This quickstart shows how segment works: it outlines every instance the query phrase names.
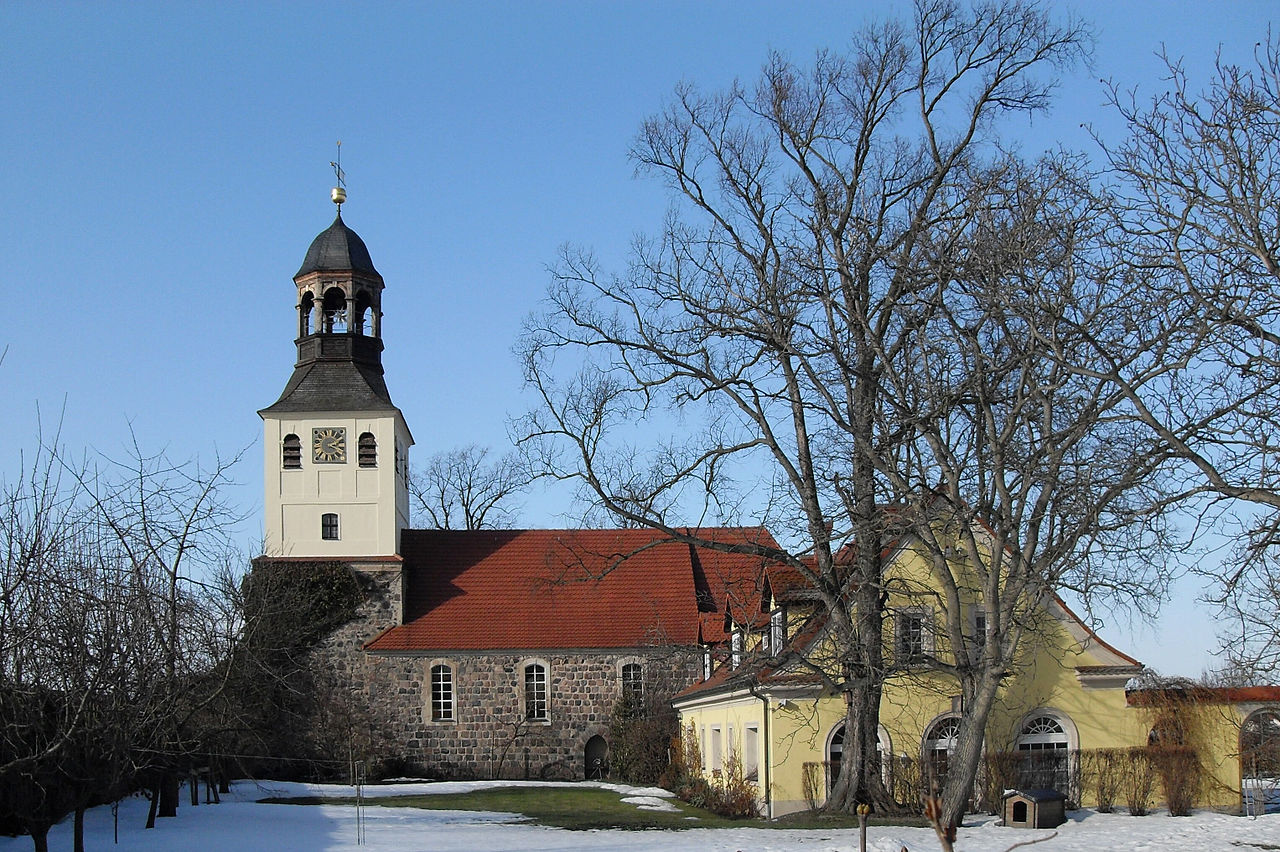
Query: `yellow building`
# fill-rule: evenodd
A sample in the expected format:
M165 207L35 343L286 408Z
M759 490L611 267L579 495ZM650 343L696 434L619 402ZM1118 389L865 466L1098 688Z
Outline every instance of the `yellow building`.
M984 768L974 795L975 807L989 807L1006 787L1059 789L1074 803L1095 806L1113 797L1117 809L1128 805L1125 794L1104 789L1138 760L1152 785L1148 805L1163 802L1162 780L1172 769L1155 758L1181 751L1148 746L1193 746L1199 758L1194 806L1240 807L1243 779L1280 774L1275 745L1280 741L1280 689L1224 690L1136 690L1132 680L1143 673L1142 664L1103 641L1061 601L1054 598L1029 616L1036 622L1024 638L1014 670L1006 678L986 728ZM715 778L734 758L759 789L762 814L772 818L821 804L841 761L845 700L809 670L826 643L813 598L796 576L777 571L763 586L761 600L734 613L734 644L718 668L705 667L706 679L676 696L683 731L692 728L700 743L704 771ZM917 590L889 596L885 651L898 665L883 691L879 744L885 778L901 802L919 797L921 773L944 774L964 708L956 680L911 661L950 658L940 627L937 595L928 594L928 566L919 547L899 542L888 556L885 575L899 580L895 587ZM984 637L982 608L964 601L972 642Z

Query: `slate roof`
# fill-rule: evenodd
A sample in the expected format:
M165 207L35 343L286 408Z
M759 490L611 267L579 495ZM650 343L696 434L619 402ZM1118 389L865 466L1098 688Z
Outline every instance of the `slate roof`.
M397 410L392 402L380 367L351 361L325 361L318 360L297 365L279 399L258 413L341 411L392 411Z
M638 647L659 643L696 645L705 617L712 621L728 605L748 606L750 591L759 589L763 562L761 557L696 549L646 529L594 530L493 530L471 531L405 530L400 541L405 573L404 623L381 634L365 646L371 652L471 651ZM697 534L718 542L776 544L764 528L699 529Z
M379 277L366 246L362 239L344 223L339 213L330 227L318 235L311 244L301 267L294 277L317 271L349 271L370 273Z

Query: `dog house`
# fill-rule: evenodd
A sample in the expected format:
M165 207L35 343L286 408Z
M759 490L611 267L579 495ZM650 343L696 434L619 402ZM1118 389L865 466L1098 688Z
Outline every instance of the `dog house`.
M1040 789L1025 791L1009 791L1004 795L1003 806L1004 824L1008 827L1033 828L1053 828L1065 822L1065 794L1051 789Z

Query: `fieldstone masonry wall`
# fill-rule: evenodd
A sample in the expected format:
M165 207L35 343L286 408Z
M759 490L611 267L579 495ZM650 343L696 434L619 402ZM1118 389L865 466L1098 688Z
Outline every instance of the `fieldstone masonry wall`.
M621 693L621 663L638 659L644 667L646 684L671 692L694 682L699 672L696 649L652 648L512 651L500 653L436 652L431 655L373 655L362 651L363 644L396 623L400 612L400 572L359 572L367 597L356 618L337 630L312 653L316 668L365 712L389 753L375 757L400 757L437 778L584 779L586 742L598 734L608 740L610 716ZM549 717L546 721L525 720L523 699L524 665L535 661L547 666ZM455 720L431 721L430 670L442 662L453 668Z

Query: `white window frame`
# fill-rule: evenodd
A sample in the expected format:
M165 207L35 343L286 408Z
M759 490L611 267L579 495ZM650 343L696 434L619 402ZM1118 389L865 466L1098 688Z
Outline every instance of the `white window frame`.
M457 668L450 660L432 660L428 667L428 719L432 724L453 724L457 722ZM442 668L448 672L448 697L437 699L437 670Z
M743 768L745 779L753 781L759 780L759 733L760 727L758 722L748 722L745 727L743 738Z
M522 718L527 722L533 724L550 724L551 716L551 668L544 659L529 659L522 662L520 669L520 693ZM532 686L536 687L540 685L542 694L540 713L537 712L537 706L533 705L535 712L531 713L531 702L539 701L537 695L530 696L530 670L535 666L541 668L541 683L534 681Z
M980 604L976 604L971 607L969 625L971 634L970 651L975 656L980 656L985 649L986 641L987 612L984 606Z
M925 662L926 658L933 655L933 611L926 607L911 607L896 610L894 616L894 658L898 665L907 666L918 666ZM919 647L918 658L909 645L909 638L907 632L910 626L906 619L919 620Z
M626 695L629 688L634 684L635 690L631 693L642 699L645 693L644 683L645 673L644 661L637 657L627 657L618 661L619 695ZM638 668L639 679L633 682L627 679L628 668L633 666Z
M769 652L775 656L782 651L786 639L785 630L785 612L780 608L773 611L770 616L769 627Z

